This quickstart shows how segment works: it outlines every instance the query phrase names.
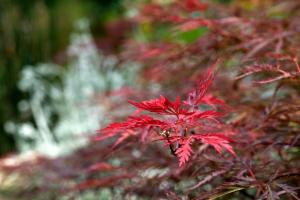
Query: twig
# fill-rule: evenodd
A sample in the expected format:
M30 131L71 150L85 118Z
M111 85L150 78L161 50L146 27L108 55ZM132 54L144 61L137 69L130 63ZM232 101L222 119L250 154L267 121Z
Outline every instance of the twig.
M225 169L213 172L213 173L207 176L201 181L195 185L187 189L186 191L190 191L195 189L207 183L208 182L209 182L216 177L226 173L231 169L227 168L229 169Z

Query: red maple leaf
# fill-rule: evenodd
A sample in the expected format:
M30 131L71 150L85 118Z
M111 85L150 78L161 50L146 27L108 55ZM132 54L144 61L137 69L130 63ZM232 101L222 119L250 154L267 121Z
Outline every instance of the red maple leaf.
M193 135L193 138L197 139L195 140L200 140L202 143L207 144L208 144L214 147L215 150L219 153L221 153L223 149L227 150L229 152L233 155L235 155L235 151L234 153L232 146L231 147L230 143L232 140L224 135L220 134L195 134L197 135Z
M217 118L222 116L223 114L214 110L209 110L205 111L202 112L200 111L195 111L192 115L185 117L185 120L193 121L201 119L212 119L217 121Z
M95 140L101 140L106 139L106 138L115 136L118 133L123 131L130 130L138 128L144 128L148 126L165 127L169 126L170 125L166 122L155 119L149 116L143 115L139 116L134 116L128 117L128 119L126 121L122 122L113 123L108 126L105 128L98 131L100 133L102 133L102 135L96 137Z
M112 148L113 148L113 149L125 140L131 136L138 134L134 131L132 130L124 130L121 134L121 135L114 144Z
M193 151L191 147L191 137L183 140L178 144L182 145L176 150L176 154L179 159L179 165L180 167L184 166L187 161L189 160L191 155Z
M181 115L189 115L193 113L188 111L182 108L181 109L181 104L180 97L177 97L175 101L173 102L172 102L167 98L161 95L160 98L146 101L139 102L129 101L129 103L140 109L159 114L174 115L178 116Z
M236 155L230 143L232 140L228 137L224 135L215 133L210 133L208 134L195 134L191 136L187 137L176 135L178 136L172 136L166 139L167 138L162 138L166 143L167 147L168 146L175 144L179 145L179 146L176 150L176 155L179 159L179 165L180 167L184 166L189 159L193 151L191 145L191 144L194 140L196 141L200 141L201 143L211 145L218 153L222 153L223 148L224 149L231 153L232 155Z
M185 103L187 105L191 106L195 106L202 102L203 102L203 98L205 97L205 93L206 94L208 89L212 83L215 77L215 75L214 71L217 65L217 62L214 63L208 70L205 76L206 77L204 80L200 80L197 85L196 89L192 91L188 94L188 98L184 101L182 102Z
M220 105L223 108L228 108L228 104L227 106L224 101L209 94L210 95L205 95L200 101L200 103L203 103L215 108L216 105Z

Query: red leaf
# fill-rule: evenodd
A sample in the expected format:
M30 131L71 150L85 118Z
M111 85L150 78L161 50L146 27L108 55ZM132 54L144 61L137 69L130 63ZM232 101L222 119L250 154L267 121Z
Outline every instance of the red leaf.
M193 120L191 121L202 119L212 119L217 120L215 119L222 116L222 113L212 110L208 110L203 112L198 111L194 112L192 115L186 117L185 119L188 120Z
M212 96L213 95L208 95L204 96L200 102L203 103L204 103L210 106L215 107L215 105L219 105L223 107L228 108L228 107L223 100L220 99Z
M217 65L217 62L209 68L207 72L204 80L199 81L198 85L197 83L197 88L188 94L188 98L183 102L187 105L193 106L197 105L202 102L205 95L206 94L209 87L212 83L214 79L215 76L214 71Z
M105 128L98 131L100 133L102 133L102 135L96 137L95 140L101 140L105 139L109 137L112 137L119 133L119 132L132 129L141 128L148 126L164 127L169 126L169 124L165 122L161 121L145 115L140 115L142 116L133 116L129 117L126 121L122 122L113 123L108 126Z
M191 146L191 138L187 138L189 139L185 139L182 143L181 141L181 145L176 151L176 155L178 156L179 160L179 165L180 167L184 166L184 165L190 158L192 151L193 153Z
M177 115L177 116L181 114L183 115L187 115L192 114L192 113L180 108L181 104L180 99L178 96L175 102L171 102L170 100L165 97L161 95L160 98L146 101L139 102L129 101L129 103L140 109L146 110L147 111L156 113L161 114L173 115Z
M136 133L135 131L129 130L125 130L125 131L121 133L121 135L114 144L113 147L113 149L121 143L126 139L131 136L135 135Z
M232 146L228 143L230 143L231 139L223 135L219 134L196 134L198 135L193 135L193 139L194 138L198 140L201 140L202 143L207 144L208 144L214 147L217 152L220 153L222 152L222 149L225 149L232 154L235 155L235 151L234 153Z

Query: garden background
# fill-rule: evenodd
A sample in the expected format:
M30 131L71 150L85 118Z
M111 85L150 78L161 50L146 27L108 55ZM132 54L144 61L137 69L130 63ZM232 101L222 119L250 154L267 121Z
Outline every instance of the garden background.
M177 0L1 0L0 7L0 199L46 199L250 199L299 199L300 179L300 120L299 83L300 69L298 60L300 55L300 3L296 0Z

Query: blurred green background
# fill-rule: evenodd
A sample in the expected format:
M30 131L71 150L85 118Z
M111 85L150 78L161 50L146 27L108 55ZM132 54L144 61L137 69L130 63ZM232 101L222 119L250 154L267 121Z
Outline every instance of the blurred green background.
M74 27L74 23L78 20L83 17L88 19L91 25L91 28L94 38L100 37L103 32L103 28L105 21L111 20L122 14L123 11L120 0L25 0L1 0L0 7L0 85L0 154L4 154L15 150L16 146L13 136L7 132L4 125L8 120L13 121L22 121L17 105L21 98L26 98L27 94L21 93L17 86L21 70L28 65L36 65L37 63L53 61L60 63L64 63L64 53L70 40L70 35Z

